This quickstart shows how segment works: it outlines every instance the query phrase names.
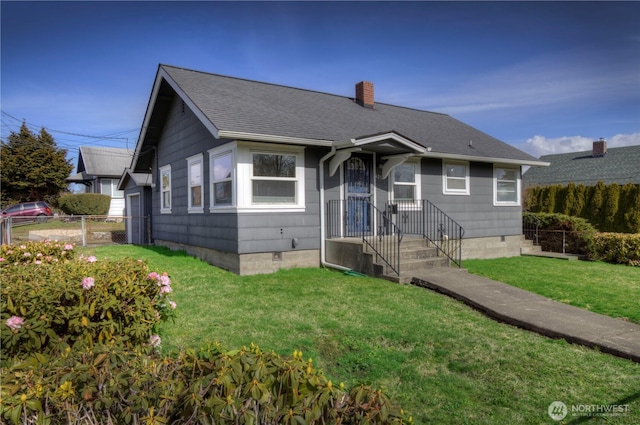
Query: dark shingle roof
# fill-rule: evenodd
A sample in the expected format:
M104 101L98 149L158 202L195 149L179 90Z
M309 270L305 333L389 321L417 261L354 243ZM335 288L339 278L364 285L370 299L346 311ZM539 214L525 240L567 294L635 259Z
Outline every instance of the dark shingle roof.
M80 146L79 152L77 172L80 173L84 172L86 175L109 177L120 177L125 169L131 165L133 154L132 150L121 148Z
M170 80L170 84L184 97L219 131L258 134L289 138L309 139L321 141L344 142L366 135L395 132L436 153L492 159L497 158L513 161L538 162L536 158L445 114L425 111L376 102L375 109L361 107L352 97L342 96L202 72L164 65L160 65L159 74ZM152 108L160 110L160 106L151 104L147 114L151 114L150 119L158 123ZM157 134L142 137L157 139ZM473 147L468 146L473 140Z
M640 184L640 145L615 148L609 148L604 156L594 157L590 151L541 156L540 160L550 162L550 167L538 167L527 170L523 175L523 183L528 186L537 185L567 184L572 181L576 184L594 185L600 180L607 184L616 183L620 184L633 183Z

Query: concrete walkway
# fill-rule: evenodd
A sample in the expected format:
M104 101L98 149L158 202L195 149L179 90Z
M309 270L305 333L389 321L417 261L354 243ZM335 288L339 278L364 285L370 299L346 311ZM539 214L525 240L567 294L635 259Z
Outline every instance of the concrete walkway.
M613 318L551 300L542 296L502 283L468 273L464 270L449 268L438 268L416 272L411 284L434 290L457 299L500 321L553 338L563 338L569 342L597 348L601 351L638 362L640 362L640 326L620 319Z

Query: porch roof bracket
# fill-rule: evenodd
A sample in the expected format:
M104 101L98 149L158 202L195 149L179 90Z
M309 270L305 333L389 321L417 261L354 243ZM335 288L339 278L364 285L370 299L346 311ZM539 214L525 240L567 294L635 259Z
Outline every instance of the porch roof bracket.
M387 160L382 166L382 179L386 179L392 170L397 166L407 161L411 154L407 152L407 154L388 156L381 158Z
M355 152L361 151L361 148L351 148L347 149L338 150L331 159L329 163L329 175L332 176L334 175L341 163L349 159L352 153Z

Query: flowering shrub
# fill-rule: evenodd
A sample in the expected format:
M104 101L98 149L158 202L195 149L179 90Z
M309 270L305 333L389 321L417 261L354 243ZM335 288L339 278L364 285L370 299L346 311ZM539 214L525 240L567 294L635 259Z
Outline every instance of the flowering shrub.
M592 256L596 259L608 262L623 264L640 267L640 234L612 233L597 233L594 237L594 246Z
M152 271L141 260L103 261L93 256L72 259L73 246L34 243L18 247L2 247L3 258L11 258L2 268L3 284L0 293L0 335L2 347L0 358L0 423L135 424L184 424L217 423L252 424L401 424L413 422L380 391L366 386L358 386L349 391L341 384L336 386L314 367L312 359L304 360L302 353L296 350L292 359L262 351L256 346L226 352L219 344L210 344L198 350L183 351L171 357L162 357L157 349L162 341L155 331L160 322L174 317L176 303L170 299L173 289L169 274ZM38 263L22 259L32 258L34 253L52 260Z
M158 346L159 340L149 341L160 321L174 318L175 303L169 298L172 291L171 280L167 274L151 274L143 261L127 260L116 263L101 261L92 256L86 258L81 256L75 260L66 259L73 247L42 243L34 243L16 247L2 247L2 251L15 258L24 253L41 253L43 258L52 257L51 261L39 263L13 261L2 268L3 285L1 289L0 312L0 335L2 346L0 360L4 362L13 357L22 358L35 352L46 353L62 352L68 345L78 350L96 343L110 343L120 340L127 348L149 343ZM52 261L61 257L66 261Z
M0 267L35 264L36 265L64 262L73 260L75 253L73 244L56 242L47 240L40 242L31 242L19 245L0 245Z

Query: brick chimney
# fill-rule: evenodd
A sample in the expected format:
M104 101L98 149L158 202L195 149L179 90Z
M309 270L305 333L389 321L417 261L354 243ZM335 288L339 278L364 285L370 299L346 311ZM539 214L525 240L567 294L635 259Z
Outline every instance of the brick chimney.
M363 81L356 84L356 102L364 107L374 109L374 87L372 82Z
M607 151L607 143L605 139L601 138L599 140L595 141L593 141L592 156L595 157L604 157Z

